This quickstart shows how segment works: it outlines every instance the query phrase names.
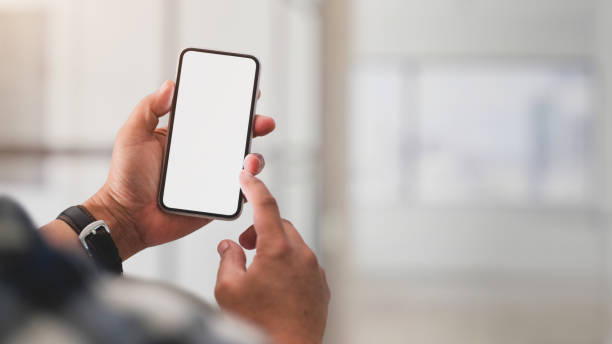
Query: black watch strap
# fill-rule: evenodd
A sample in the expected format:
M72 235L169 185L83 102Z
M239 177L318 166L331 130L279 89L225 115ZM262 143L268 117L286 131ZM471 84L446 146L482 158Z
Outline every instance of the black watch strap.
M67 208L56 218L66 223L77 233L87 252L93 259L98 267L106 271L120 274L123 272L121 259L116 246L110 234L110 231L107 226L103 221L96 221L95 217L82 205L78 205ZM94 223L94 227L87 227ZM87 228L87 233L83 232Z
M84 228L88 225L96 220L94 216L82 205L76 205L78 206L73 206L66 209L56 218L65 222L79 235Z

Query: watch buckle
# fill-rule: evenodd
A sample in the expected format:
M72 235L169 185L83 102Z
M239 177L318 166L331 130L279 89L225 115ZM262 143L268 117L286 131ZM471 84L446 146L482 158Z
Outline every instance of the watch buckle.
M98 220L91 223L84 228L79 235L79 239L86 250L89 254L89 248L87 243L86 242L86 237L91 234L96 234L96 232L95 231L101 227L103 227L108 234L110 235L110 230L107 224L102 220Z

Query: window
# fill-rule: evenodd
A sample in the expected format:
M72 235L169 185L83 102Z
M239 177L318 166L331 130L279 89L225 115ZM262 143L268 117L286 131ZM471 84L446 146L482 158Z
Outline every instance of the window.
M424 205L489 205L514 206L529 205L558 206L587 206L593 199L595 120L594 114L595 100L594 78L587 62L523 62L475 61L471 62L411 63L363 63L358 65L354 74L352 137L352 197L359 204L383 205L412 203Z

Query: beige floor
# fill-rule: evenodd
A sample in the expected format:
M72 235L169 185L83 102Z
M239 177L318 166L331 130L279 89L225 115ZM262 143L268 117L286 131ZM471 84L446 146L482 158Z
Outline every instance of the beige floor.
M596 284L578 283L534 282L484 281L458 281L419 282L401 281L355 281L342 292L336 290L326 342L331 343L422 343L426 344L451 343L494 343L498 344L537 343L574 344L607 343L607 316L604 288Z

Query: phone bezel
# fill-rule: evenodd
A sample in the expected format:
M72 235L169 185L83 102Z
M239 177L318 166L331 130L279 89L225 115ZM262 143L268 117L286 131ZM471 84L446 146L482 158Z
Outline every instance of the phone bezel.
M244 158L250 153L250 149L252 137L253 124L257 99L260 69L260 61L253 55L190 47L183 50L179 57L179 63L176 78L176 82L170 114L168 126L168 132L164 157L162 164L158 196L158 206L165 212L203 218L226 220L233 220L239 217L243 208L243 193L239 189L237 204L237 208L235 213L230 215L196 211L185 209L179 209L166 206L163 201L163 197L165 186L165 180L168 163L173 127L178 92L180 85L180 80L183 58L186 53L191 51L196 52L222 55L246 58L253 60L256 66L249 119L248 130L246 140Z

